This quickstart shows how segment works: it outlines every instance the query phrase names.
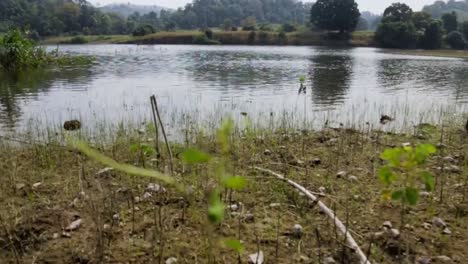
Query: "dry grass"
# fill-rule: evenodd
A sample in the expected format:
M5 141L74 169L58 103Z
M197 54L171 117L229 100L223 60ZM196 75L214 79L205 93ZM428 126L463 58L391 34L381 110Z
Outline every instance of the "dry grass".
M267 263L316 263L331 255L339 263L355 263L350 252L343 245L343 238L339 237L329 221L301 195L281 182L251 170L252 166L264 167L284 174L317 193L322 186L326 189L323 201L337 212L339 218L348 224L353 235L372 260L378 263L396 263L398 256L390 252L386 241L376 241L369 247L371 234L380 231L383 221L391 221L405 236L397 243L404 249L409 245L408 263L414 263L415 258L446 255L461 263L468 258L465 248L468 238L468 206L466 198L467 158L467 138L461 124L453 124L443 129L439 128L428 133L396 134L373 131L360 132L350 129L325 129L321 132L288 130L238 131L232 136L228 170L235 175L245 175L248 180L248 188L240 192L223 192L223 199L229 204L240 204L238 211L227 210L225 222L215 227L208 224L206 194L216 181L215 164L188 166L176 159L176 179L194 188L194 199L186 202L171 188L144 201L143 196L149 180L131 177L117 172L97 173L103 167L52 140L47 144L21 144L0 140L0 174L3 178L0 187L0 259L6 263L22 262L27 263L157 263L176 256L178 263L237 263L238 255L221 244L225 238L239 238L247 248L240 258L246 264L247 256L260 248L265 254ZM376 176L376 170L382 164L377 155L390 146L398 146L405 142L438 144L441 138L446 146L437 156L453 156L462 170L461 174L437 171L441 158L434 157L427 166L437 177L436 191L408 212L407 228L399 228L399 204L380 200L382 187ZM140 165L137 157L129 151L129 146L137 142L146 141L153 135L136 135L128 131L117 131L110 143L94 143L94 147L120 162ZM185 143L173 144L174 153L179 153L188 147L195 147L216 156L220 156L215 137L209 134L197 132L187 136ZM443 235L437 227L427 230L422 227L423 222L431 222L434 215L443 218L449 225L453 235ZM68 238L60 236L65 228L76 217L83 219L83 225ZM146 158L145 166L162 171L168 170L167 159ZM299 240L291 236L291 229L295 223L304 226L304 235ZM358 178L358 183L336 177L337 171L346 171ZM322 163L312 164L317 157ZM254 215L254 221L250 221L248 214ZM317 241L317 232L320 238L320 247Z

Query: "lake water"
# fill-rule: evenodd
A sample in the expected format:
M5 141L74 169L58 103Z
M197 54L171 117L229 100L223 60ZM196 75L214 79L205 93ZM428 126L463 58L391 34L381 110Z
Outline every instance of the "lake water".
M328 120L330 124L377 124L382 113L396 117L395 128L423 121L436 122L440 119L440 113L466 113L468 108L468 60L388 54L379 49L365 48L276 47L230 46L187 46L85 45L60 47L61 52L97 56L96 64L89 67L70 67L25 73L18 76L0 75L0 126L2 131L16 131L32 127L58 126L65 120L77 118L83 121L85 128L95 128L101 124L115 124L121 121L139 122L150 117L149 95L156 95L166 123L172 128L180 127L187 119L203 122L217 122L223 116L230 115L237 119L246 118L240 115L243 111L252 119L259 122L276 118L287 124L300 124L304 121L318 128ZM307 94L298 94L300 76L306 76Z

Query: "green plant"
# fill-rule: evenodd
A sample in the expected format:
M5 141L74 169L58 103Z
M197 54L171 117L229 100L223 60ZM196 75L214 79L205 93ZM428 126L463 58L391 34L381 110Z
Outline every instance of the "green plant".
M399 148L387 149L380 156L387 164L379 169L379 179L386 185L386 189L383 192L383 198L401 201L403 206L406 204L412 206L417 204L419 197L419 192L417 188L417 183L420 182L424 183L426 191L432 191L434 188L434 178L431 173L427 171L424 167L428 158L437 151L434 146L427 144L423 144L415 147L408 146Z
M156 32L155 28L151 25L147 24L137 27L133 32L133 36L144 36L150 34L152 34Z
M84 44L88 43L88 40L83 36L76 36L72 38L69 43L72 44Z
M457 49L461 50L465 48L465 42L461 33L457 31L452 31L454 32L451 32L447 35L446 40L447 44L453 49Z

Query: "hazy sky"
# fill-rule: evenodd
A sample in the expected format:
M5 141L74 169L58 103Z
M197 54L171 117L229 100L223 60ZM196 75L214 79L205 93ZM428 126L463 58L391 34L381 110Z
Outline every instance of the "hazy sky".
M411 6L414 10L418 11L422 9L423 6L435 2L435 0L357 0L361 11L370 11L376 13L383 13L384 9L392 3L397 2L403 2ZM184 5L187 3L192 2L192 0L88 0L94 4L98 4L103 5L111 3L126 3L130 2L135 4L154 5L159 5L172 8L176 8Z

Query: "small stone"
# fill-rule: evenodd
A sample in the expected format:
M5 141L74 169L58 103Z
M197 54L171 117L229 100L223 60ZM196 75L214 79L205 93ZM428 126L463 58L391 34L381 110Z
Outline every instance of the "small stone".
M440 143L437 144L437 148L442 149L447 147L447 145L443 143L438 142Z
M311 159L310 164L313 168L314 167L321 165L321 163L322 163L320 158L316 158L312 160Z
M141 202L141 198L138 196L137 195L134 199L135 203L140 203Z
M451 230L447 227L445 229L444 227L443 234L450 235L452 234Z
M427 230L431 229L432 227L433 226L429 223L426 222L422 224L422 227Z
M385 232L377 232L373 234L372 237L374 240L382 240L385 236Z
M153 183L149 183L146 189L147 192L157 193L161 192L164 193L166 192L165 188L159 185L160 184Z
M104 232L105 231L109 231L111 229L111 225L107 224L104 224L103 227Z
M270 156L272 153L272 151L268 149L265 149L263 153L265 156Z
M347 174L347 172L345 171L341 171L337 173L336 176L338 178L344 178Z
M144 201L145 200L149 200L152 196L152 194L148 192L145 192L142 197Z
M34 183L32 186L33 189L35 189L39 188L42 184L42 182L36 182L38 183Z
M451 156L447 156L443 158L443 161L450 163L454 163L457 161Z
M349 176L348 177L348 181L353 182L358 182L358 178L355 176L351 175Z
M251 223L255 221L255 218L253 214L249 213L244 216L244 221L247 223Z
M62 232L62 237L69 238L71 238L71 234L68 232L64 232L66 231Z
M112 217L114 221L118 221L120 217L119 218L119 213L118 215L117 213L112 216Z
M233 211L237 211L239 208L240 207L236 204L231 204L229 207L230 210Z
M241 214L238 212L231 212L230 216L231 214L231 217L237 217Z
M141 135L145 134L145 129L142 128L138 130L138 133Z
M103 175L111 171L113 171L113 168L107 167L103 169L102 169L96 173L96 177L97 176Z
M430 259L432 258L425 257L421 257L417 259L416 262L418 264L430 264L432 260Z
M318 188L320 189L318 189L321 194L325 194L326 192L326 188L322 186L320 187Z
M390 228L389 234L394 238L398 238L400 235L400 231L397 229L393 229L395 228L391 229Z
M54 233L52 237L54 239L58 239L59 238L59 234L58 233Z
M433 222L434 225L440 228L444 228L448 226L447 225L442 219L438 217L434 217L432 222Z
M461 173L461 170L459 166L454 165L450 165L450 166L444 168L444 170L445 170L452 173L457 173L457 174Z
M448 263L452 261L452 259L450 257L442 255L443 256L437 256L433 258L436 260L444 263Z
M252 264L263 264L264 260L264 255L262 251L259 251L259 252L252 254L249 255L249 263Z
M383 228L386 229L392 229L393 227L391 222L389 221L385 221L382 225Z
M279 203L272 203L268 206L271 208L276 208L281 207L281 204Z
M302 237L303 233L303 227L301 225L297 224L296 223L292 229L292 236L295 238L300 239Z
M323 263L326 264L335 264L336 262L333 257L328 257L324 259Z
M431 195L431 193L429 192L428 192L423 191L419 192L419 195L422 197L430 197Z
M410 147L411 145L411 143L409 142L404 142L406 143L402 143L402 147Z
M65 230L68 232L70 232L76 230L80 227L82 223L82 219L78 219L76 220L71 223L70 224Z
M177 259L175 257L172 257L168 258L165 262L165 264L172 264L177 263Z

